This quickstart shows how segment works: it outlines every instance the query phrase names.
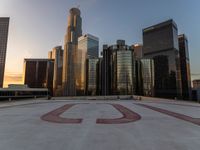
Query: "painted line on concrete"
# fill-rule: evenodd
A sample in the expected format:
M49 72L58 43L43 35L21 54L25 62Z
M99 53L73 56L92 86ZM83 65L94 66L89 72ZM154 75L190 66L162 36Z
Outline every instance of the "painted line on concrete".
M147 103L161 104L167 104L171 105L184 106L189 107L200 108L200 107L199 103L197 107L197 105L185 104L174 103L168 102L151 102L147 101L149 102L145 101Z
M144 104L139 104L133 103L135 104L149 109L165 114L179 119L195 124L200 126L200 118L195 118L182 114L171 111L164 109L152 106L151 106Z
M44 121L46 121L54 123L70 124L79 124L81 123L83 119L78 118L80 119L66 118L60 117L60 115L64 113L64 112L68 110L72 107L76 105L78 104L67 104L63 106L44 115L40 117L42 118L41 119Z
M126 123L135 122L141 119L141 116L138 114L134 112L126 107L123 106L119 104L108 104L111 105L118 111L123 115L121 118L108 119L104 118L97 119L96 122L98 124L122 124Z

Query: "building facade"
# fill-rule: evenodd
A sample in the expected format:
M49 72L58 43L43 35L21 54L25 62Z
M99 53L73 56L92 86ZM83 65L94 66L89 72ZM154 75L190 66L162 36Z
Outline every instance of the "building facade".
M180 60L181 74L182 90L182 97L184 100L188 100L191 99L192 92L191 81L190 64L189 54L188 45L188 41L187 37L183 34L181 36L180 34L178 38L179 40L179 48Z
M89 34L86 34L78 38L78 45L76 71L76 87L77 95L82 95L86 94L95 95L95 92L91 92L91 90L92 83L94 86L94 83L89 82L92 81L94 77L93 76L94 70L89 70L92 68L94 68L93 62L95 62L92 60L98 59L99 49L99 40L98 38L94 36ZM86 64L86 60L87 58L87 62ZM95 71L95 75L97 74ZM90 91L87 91L88 90L90 90ZM91 76L91 80L90 78ZM95 86L97 86L96 84Z
M86 68L87 68L86 71L86 95L98 95L98 76L99 78L98 73L98 67L99 59L97 58L89 58L87 59Z
M193 82L193 89L200 89L200 79L199 80L195 80L191 81Z
M64 95L62 93L62 79L63 63L63 51L62 46L56 46L58 47L54 47L49 53L49 59L53 59L54 61L54 66L53 81L53 95L56 96L60 96Z
M4 87L3 86L4 75L5 65L6 58L7 42L8 38L9 22L9 18L0 17L0 88Z
M134 46L133 44L134 54L136 59L142 59L143 57L143 45L141 44L135 44Z
M51 96L52 94L53 96L53 80L54 64L54 60L48 59L25 59L24 62L24 71L23 76L24 84L28 85L28 87L33 88L48 88Z
M81 35L82 37L82 22L81 13L79 9L77 8L73 8L71 9L70 10L70 14L68 18L68 23L67 32L65 38L64 45L63 64L63 80L62 78L63 92L64 96L75 96L76 94L76 88L75 69L75 64L77 61L77 56L76 56L78 48L78 39Z
M154 81L155 77L154 79L154 63L153 59L142 59L140 60L141 79L142 87L142 91L141 95L146 96L148 96L153 97L154 95L154 85L155 87Z
M103 49L103 66L102 75L104 76L103 83L103 95L131 95L136 92L135 91L136 78L135 71L134 51L132 47L126 45L124 40L118 40L116 45L109 46L104 44Z
M173 20L169 20L159 24L143 29L143 50L144 58L149 58L154 60L155 80L155 97L172 98L181 98L182 92L181 76L180 67L179 47L178 40L178 29L176 24Z
M79 44L78 42L78 45L79 49L85 49L87 52L87 57L90 58L98 58L99 56L99 38L94 36L90 34L86 34L82 36L78 39Z

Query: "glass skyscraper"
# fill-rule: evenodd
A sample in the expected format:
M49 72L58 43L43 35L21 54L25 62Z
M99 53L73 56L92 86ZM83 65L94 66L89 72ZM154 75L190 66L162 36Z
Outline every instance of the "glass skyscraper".
M188 42L187 37L183 34L181 35L179 35L179 45L180 61L181 72L182 90L182 98L186 100L191 99L191 94L192 96L191 90L192 92L191 84L191 80L190 67L190 63L188 47Z
M141 94L145 96L152 96L150 97L154 96L154 61L151 59L141 59L140 61L141 67L140 65L141 69L141 78L142 88L142 92Z
M118 40L116 45L109 46L105 45L103 47L103 66L102 75L104 76L103 83L103 94L106 95L131 95L136 92L135 91L135 85L136 81L135 79L136 77L135 70L134 51L132 47L130 46L125 45L125 41L123 40Z
M82 95L87 94L92 92L88 92L87 89L90 89L91 91L91 87L86 87L89 86L93 86L94 88L94 82L89 82L93 80L93 78L97 78L95 77L97 76L93 77L94 73L94 70L91 70L91 67L94 68L92 62L93 64L93 60L97 59L99 54L99 39L93 35L87 34L80 37L79 36L78 43L77 59L76 66L76 87L77 95ZM86 58L88 61L87 66L86 63ZM95 89L97 85L96 85L97 83L95 81ZM91 95L95 95L93 91ZM95 71L95 76L97 73L95 69ZM89 78L91 77L92 79ZM86 83L87 80L87 85ZM86 73L87 71L87 75ZM96 70L96 67L95 68Z
M90 34L86 34L82 36L78 39L78 49L85 49L87 53L87 58L98 58L99 56L99 38L96 37Z
M9 18L0 17L0 88L4 87L3 86L4 75L5 65L6 56L7 44L8 35L9 25Z
M71 9L70 10L70 14L68 18L68 23L67 32L65 38L64 46L63 63L63 85L62 83L63 89L63 95L66 96L75 96L76 94L76 87L75 70L77 61L78 47L78 39L81 35L82 37L82 22L81 13L79 9L77 8L73 8Z
M98 67L99 59L97 58L89 58L88 60L87 58L86 69L87 67L86 74L86 95L97 95L98 93Z
M180 98L182 94L181 78L180 65L179 49L178 40L178 31L176 23L172 20L169 20L164 22L147 28L143 30L143 50L144 58L149 58L154 60L155 80L155 97L173 98L177 97Z

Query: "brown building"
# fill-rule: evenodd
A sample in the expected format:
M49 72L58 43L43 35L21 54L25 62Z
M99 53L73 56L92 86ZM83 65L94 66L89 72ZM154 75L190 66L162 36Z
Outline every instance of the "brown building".
M24 84L28 85L28 87L33 88L48 88L51 96L52 94L53 96L53 78L54 64L54 60L50 59L25 59L24 62L24 72L23 74Z
M135 44L134 46L133 44L134 54L135 58L138 59L142 59L143 57L143 45L141 44Z
M6 53L7 47L8 32L9 28L9 18L0 17L0 88L3 87L4 72L5 68Z
M53 80L53 95L56 96L60 96L64 95L62 93L62 78L63 62L63 51L62 46L58 46L54 48L53 48L51 52L50 50L48 57L49 59L53 59L54 61L54 65Z

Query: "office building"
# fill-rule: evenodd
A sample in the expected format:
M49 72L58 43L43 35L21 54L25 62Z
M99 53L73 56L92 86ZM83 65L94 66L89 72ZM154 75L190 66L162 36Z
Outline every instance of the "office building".
M178 38L179 40L179 47L180 61L181 73L182 89L182 97L184 100L188 100L191 99L192 90L191 85L191 81L190 64L189 53L188 46L188 42L187 38L183 33L181 36L180 34Z
M154 61L151 59L141 59L140 62L141 67L140 65L141 75L142 91L141 95L145 96L149 96L153 97L154 95Z
M96 37L90 34L86 34L82 36L78 39L78 45L79 49L85 49L87 53L87 57L90 58L98 58L99 56L99 38Z
M1 17L0 18L0 88L3 87L4 74L5 66L6 57L7 43L8 38L9 22L9 18Z
M91 61L89 59L89 64L93 59L93 58L96 59L98 58L99 50L99 39L93 35L87 34L80 37L79 36L78 43L78 49L76 54L77 58L76 65L75 69L76 69L75 73L76 83L76 95L83 95L88 92L86 92L86 73L87 71L90 72L90 70L85 70L89 68L86 67L86 60L87 58L92 59Z
M182 92L181 80L180 63L179 51L178 36L178 29L176 24L173 20L169 20L159 24L143 29L143 52L144 58L154 59L155 81L155 97L172 98L181 98Z
M193 83L192 96L192 100L194 100L200 102L200 79L197 79L192 81Z
M103 95L131 95L135 93L136 76L135 71L134 51L132 47L133 46L130 46L126 45L124 40L118 40L116 45L109 46L104 44L103 49L103 69L102 73L104 77L103 81Z
M135 44L134 46L133 44L134 54L135 58L138 59L142 59L143 57L143 45L141 44Z
M48 88L50 95L53 95L53 80L54 64L54 60L48 59L25 59L24 62L24 71L23 76L24 84L28 85L28 87L33 88Z
M86 71L86 95L98 95L98 82L99 78L98 74L99 74L98 70L98 66L99 60L98 58L89 58L87 59L86 68L87 68Z
M68 23L67 32L65 38L64 44L63 63L63 80L62 78L63 92L64 96L75 96L76 94L76 84L75 73L76 67L75 65L77 61L77 56L76 56L78 48L78 39L81 35L82 37L82 22L81 13L79 9L77 8L72 8L71 10L70 8L70 13L68 19Z
M53 59L54 61L54 66L53 81L53 95L56 96L60 96L64 95L62 93L62 78L63 62L63 51L62 46L56 46L58 47L54 47L49 53L49 59Z

